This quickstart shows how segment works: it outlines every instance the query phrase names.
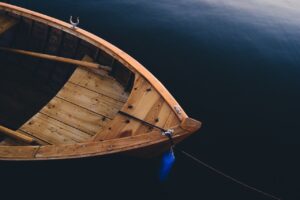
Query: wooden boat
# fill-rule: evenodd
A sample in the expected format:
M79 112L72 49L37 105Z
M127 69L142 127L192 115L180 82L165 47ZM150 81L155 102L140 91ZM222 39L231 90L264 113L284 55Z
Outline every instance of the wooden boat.
M75 158L104 155L122 152L140 156L154 155L170 148L170 138L176 144L200 128L201 123L189 117L163 85L142 65L123 51L106 41L73 25L45 15L5 3L0 3L0 82L0 160L35 160Z

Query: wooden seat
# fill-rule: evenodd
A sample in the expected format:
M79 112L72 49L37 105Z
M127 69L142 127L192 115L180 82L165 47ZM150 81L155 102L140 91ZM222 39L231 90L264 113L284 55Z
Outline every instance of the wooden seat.
M115 80L108 76L102 76L89 71L87 69L78 67L68 81L52 100L18 130L23 132L49 144L74 143L82 142L87 140L103 129L104 126L116 115L128 98L128 93L124 92L124 88ZM87 61L91 61L91 58L85 56L83 60Z
M17 20L13 18L6 15L0 15L0 35L4 33L14 26L15 25L17 24Z

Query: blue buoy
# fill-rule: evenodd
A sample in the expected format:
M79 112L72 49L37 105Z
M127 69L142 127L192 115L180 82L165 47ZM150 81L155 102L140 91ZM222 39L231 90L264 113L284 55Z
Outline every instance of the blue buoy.
M175 157L173 149L171 148L170 150L164 153L162 157L162 161L160 170L160 174L159 175L160 181L165 181L169 174L175 161Z

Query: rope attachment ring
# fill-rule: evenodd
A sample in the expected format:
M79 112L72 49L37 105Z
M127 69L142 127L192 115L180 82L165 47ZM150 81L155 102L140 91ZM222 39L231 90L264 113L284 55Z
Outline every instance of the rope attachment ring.
M169 141L170 141L171 149L173 148L175 144L174 143L173 138L174 130L172 129L167 129L169 130L162 131L162 135L168 137Z

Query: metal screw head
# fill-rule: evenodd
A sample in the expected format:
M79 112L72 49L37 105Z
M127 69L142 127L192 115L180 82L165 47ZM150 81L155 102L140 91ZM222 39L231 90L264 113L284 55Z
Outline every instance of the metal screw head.
M179 105L175 105L174 108L177 114L181 114L182 111L180 106Z

